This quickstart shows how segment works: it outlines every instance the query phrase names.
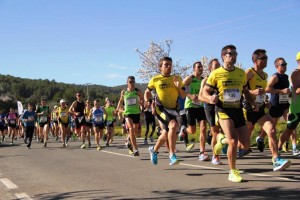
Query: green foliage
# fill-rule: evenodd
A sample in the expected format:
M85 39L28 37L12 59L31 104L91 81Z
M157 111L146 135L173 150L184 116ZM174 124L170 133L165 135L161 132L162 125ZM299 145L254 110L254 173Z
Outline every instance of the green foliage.
M4 109L5 113L11 107L17 108L17 101L22 101L24 109L27 102L33 102L34 104L38 104L42 96L45 96L48 100L48 105L51 106L57 105L59 103L60 99L64 99L71 104L75 100L75 96L76 92L81 92L84 98L88 97L87 96L87 85L82 85L68 84L55 82L55 80L49 81L48 79L44 80L40 79L36 80L28 79L21 78L8 75L0 75L0 109ZM116 102L117 102L120 96L120 91L126 88L126 85L119 86L115 87L110 87L99 85L89 85L88 90L89 94L88 95L90 100L99 99L103 104L106 96ZM137 88L141 85L137 84Z

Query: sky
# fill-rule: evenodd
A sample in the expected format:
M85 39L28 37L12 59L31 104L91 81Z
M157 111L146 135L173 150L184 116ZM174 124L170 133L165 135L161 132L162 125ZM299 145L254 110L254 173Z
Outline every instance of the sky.
M141 67L139 56L134 50L146 51L149 47L151 42L159 43L169 39L173 40L170 55L174 61L180 60L180 64L184 66L199 60L202 56L219 58L222 47L230 43L237 47L238 56L237 61L246 69L253 66L251 57L254 50L260 48L266 49L269 57L267 71L270 77L275 72L274 61L277 57L284 57L288 64L288 76L296 66L295 56L300 49L300 0L229 0L116 0L0 0L0 74L32 79L43 79L54 80L58 82L80 84L93 84L109 86L116 86L125 84L128 76L136 76L136 82L143 82L138 76L137 72Z

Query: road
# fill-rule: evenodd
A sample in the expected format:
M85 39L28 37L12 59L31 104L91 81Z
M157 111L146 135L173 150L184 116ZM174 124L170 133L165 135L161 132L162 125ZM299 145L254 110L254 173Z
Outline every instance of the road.
M112 145L97 152L94 143L91 148L80 149L80 142L71 142L67 148L62 148L62 144L50 139L47 148L43 148L41 143L34 142L31 149L27 149L25 145L19 139L14 146L10 146L7 141L0 145L0 199L41 199L45 200L64 199L201 199L230 199L234 198L243 199L257 199L276 198L299 199L300 191L300 160L291 156L291 153L285 153L284 157L289 158L293 163L290 168L282 172L273 172L269 150L261 153L255 148L251 154L237 161L237 166L242 172L242 176L246 181L242 183L233 183L228 181L228 163L226 157L222 157L223 165L214 166L209 162L198 161L198 155L199 149L198 145L190 152L184 152L184 143L178 143L177 147L180 151L176 154L182 162L178 165L169 167L168 156L165 148L161 148L157 167L153 165L149 161L148 145L143 145L143 139L138 139L140 154L139 158L130 156L124 144L124 138L116 137ZM209 154L211 155L210 145L207 145Z

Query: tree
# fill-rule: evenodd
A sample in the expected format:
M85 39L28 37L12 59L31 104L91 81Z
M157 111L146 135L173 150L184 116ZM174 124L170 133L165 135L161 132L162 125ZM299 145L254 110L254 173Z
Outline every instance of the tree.
M157 43L151 41L149 49L144 52L140 51L139 49L135 49L135 50L139 55L142 67L142 68L138 69L137 73L142 80L147 82L148 81L154 76L160 73L158 66L159 60L163 57L167 56L169 57L171 50L171 46L173 42L172 40L168 39L163 42ZM173 74L176 74L182 77L184 77L188 75L192 66L191 65L181 66L180 64L180 60L176 61L173 61Z

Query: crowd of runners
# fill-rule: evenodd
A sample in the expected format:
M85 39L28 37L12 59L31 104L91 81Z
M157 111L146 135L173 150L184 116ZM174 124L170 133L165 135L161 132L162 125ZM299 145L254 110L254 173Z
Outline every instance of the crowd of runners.
M64 99L60 99L60 105L50 109L45 98L42 98L40 103L35 109L32 103L28 103L26 109L19 117L12 107L7 115L0 111L0 129L1 143L7 138L13 146L16 137L23 138L29 149L33 139L40 141L46 149L49 133L62 142L62 147L67 148L69 139L79 138L82 142L80 149L91 147L93 134L97 150L101 150L101 142L103 138L107 147L112 143L117 119L122 121L122 133L127 134L125 144L132 156L139 156L138 146L136 138L141 135L141 124L140 117L143 112L146 125L144 144L148 146L148 139L154 143L153 135L158 121L157 135L158 137L154 146L149 146L150 159L153 165L158 165L158 153L161 146L166 145L169 152L169 164L174 165L178 164L176 143L178 139L185 142L186 151L191 151L195 145L189 141L188 135L196 132L198 123L200 132L199 137L199 150L198 160L203 161L210 161L215 165L223 164L220 158L221 154L227 155L228 163L230 170L228 180L234 182L242 182L243 180L236 166L236 159L251 153L250 139L256 123L261 127L261 132L256 138L258 151L264 152L265 145L264 140L267 136L274 171L283 171L291 165L290 160L281 157L281 153L291 139L293 156L299 156L300 152L297 148L297 136L296 129L300 120L300 51L296 56L297 67L293 71L289 77L286 73L287 64L284 58L278 57L274 62L276 72L269 77L264 70L267 66L268 58L266 50L262 49L255 50L252 55L253 66L246 70L234 66L238 55L235 45L226 45L221 51L222 66L218 59L212 59L208 65L210 72L209 77L203 77L203 65L200 61L193 63L193 73L183 79L179 76L172 74L172 60L169 56L161 58L158 65L160 74L151 78L144 93L139 89L135 87L135 77L130 75L127 79L127 88L121 91L120 98L116 105L106 97L104 106L100 105L100 99L92 101L82 99L81 93L76 93L76 99L69 107ZM276 131L276 125L281 117L286 121L286 128L283 133L277 136ZM205 146L207 142L212 145L212 155L207 154ZM207 122L210 126L207 131Z

